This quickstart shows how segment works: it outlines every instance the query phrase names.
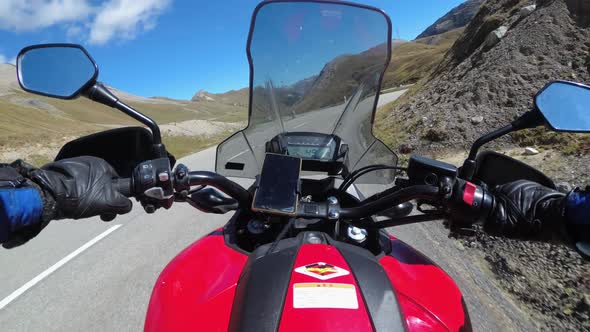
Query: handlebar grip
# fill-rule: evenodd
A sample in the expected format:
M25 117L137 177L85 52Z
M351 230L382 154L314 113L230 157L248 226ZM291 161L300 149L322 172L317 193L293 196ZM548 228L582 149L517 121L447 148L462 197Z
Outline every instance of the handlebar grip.
M117 191L124 196L128 197L132 197L134 195L133 190L132 183L132 179L130 178L120 178L118 179L113 179L112 184L115 190Z
M452 196L449 201L451 209L451 214L455 220L461 220L466 222L483 221L490 215L494 206L495 199L492 193L491 193L483 187L461 179L457 179L455 183Z

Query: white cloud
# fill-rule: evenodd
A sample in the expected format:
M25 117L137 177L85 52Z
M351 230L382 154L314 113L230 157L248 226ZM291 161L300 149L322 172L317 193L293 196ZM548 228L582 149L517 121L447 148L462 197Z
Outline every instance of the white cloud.
M100 4L93 6L90 0L0 0L0 29L18 32L29 32L57 25L63 26L66 38L70 39L74 38L78 39L87 37L89 42L95 44L103 44L112 39L127 40L135 38L139 33L153 29L156 25L157 18L170 4L171 0L107 0Z
M0 64L10 63L11 64L15 65L16 63L16 57L10 58L9 58L2 54L0 54Z
M170 1L168 0L111 0L100 8L90 28L90 33L89 42L96 44L104 44L115 36L120 39L133 39L138 32L150 30L154 28L156 24L156 19L167 7Z
M78 38L81 34L82 36L83 31L82 27L78 25L71 25L66 28L66 37L69 39Z
M16 57L12 58L7 58L4 54L0 54L0 64L6 63L10 63L11 64L16 65Z
M19 32L30 31L40 29L65 22L78 21L87 19L91 13L93 9L87 0L0 0L0 28Z

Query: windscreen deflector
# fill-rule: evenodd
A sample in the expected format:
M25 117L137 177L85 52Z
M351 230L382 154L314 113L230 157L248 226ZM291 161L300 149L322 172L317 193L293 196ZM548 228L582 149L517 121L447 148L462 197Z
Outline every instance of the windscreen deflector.
M279 134L301 132L332 134L338 136L349 147L344 162L347 170L352 171L372 164L397 165L397 156L372 134L372 126L383 74L390 59L391 47L391 24L387 16L379 10L367 7L342 3L298 1L294 2L272 1L263 3L256 8L248 41L248 55L251 68L250 89L249 123L247 128L235 134L217 147L216 171L223 176L253 178L260 173L266 150L266 143ZM393 171L380 171L359 178L359 183L391 183L394 175Z

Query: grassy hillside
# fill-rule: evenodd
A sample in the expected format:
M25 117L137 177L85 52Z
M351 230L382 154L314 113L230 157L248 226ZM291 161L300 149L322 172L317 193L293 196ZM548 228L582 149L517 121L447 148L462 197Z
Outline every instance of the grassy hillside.
M139 125L136 121L116 110L83 98L72 100L59 100L26 93L19 88L16 79L15 67L8 64L0 64L0 160L5 161L23 156L41 160L48 160L64 142L83 135L125 125ZM245 122L248 108L243 105L224 104L219 102L189 101L160 98L147 98L136 96L114 89L115 94L130 105L154 119L160 125L193 120L205 120L225 122ZM187 154L191 149L189 142L195 143L193 151L208 145L208 141L217 139L218 134L201 137L189 137L185 139L165 138L170 144L170 149Z
M386 89L403 85L414 84L427 75L440 63L446 53L463 32L463 28L459 28L442 34L400 44L393 48L391 61L385 75L382 89Z

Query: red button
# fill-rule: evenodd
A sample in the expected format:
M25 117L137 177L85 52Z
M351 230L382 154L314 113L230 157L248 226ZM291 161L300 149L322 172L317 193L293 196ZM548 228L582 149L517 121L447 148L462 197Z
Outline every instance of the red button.
M466 182L463 195L463 201L470 206L474 206L473 205L475 194L477 187L474 183Z

